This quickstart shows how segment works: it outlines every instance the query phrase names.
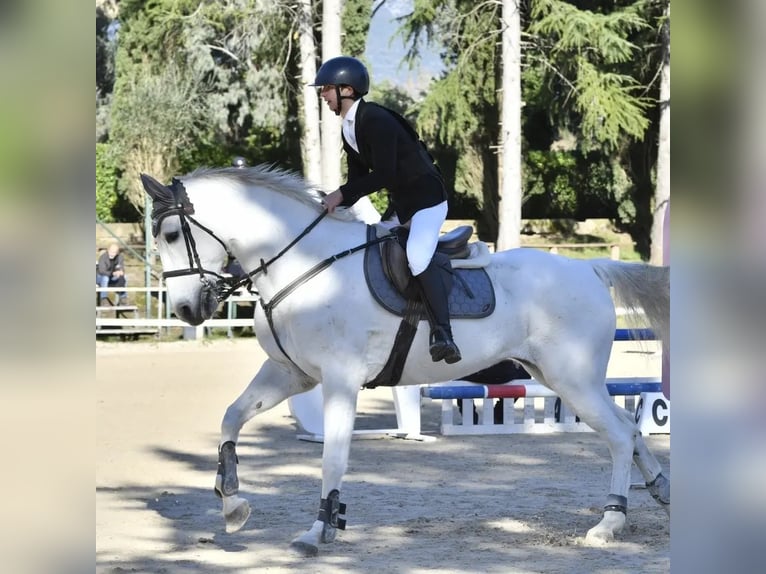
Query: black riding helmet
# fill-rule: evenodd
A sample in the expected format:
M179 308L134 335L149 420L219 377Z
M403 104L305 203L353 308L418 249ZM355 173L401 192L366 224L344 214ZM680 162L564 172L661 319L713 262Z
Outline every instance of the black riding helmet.
M355 58L347 56L339 56L328 60L321 65L311 86L335 85L338 102L343 98L356 100L367 94L369 90L369 75L367 70L363 63ZM341 97L339 86L351 86L355 92L353 97Z

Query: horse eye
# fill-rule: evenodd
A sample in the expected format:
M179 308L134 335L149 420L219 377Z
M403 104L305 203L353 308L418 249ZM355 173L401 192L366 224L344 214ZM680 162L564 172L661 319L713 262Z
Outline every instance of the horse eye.
M165 234L164 237L165 241L170 244L177 240L179 236L179 232L177 231L173 231Z

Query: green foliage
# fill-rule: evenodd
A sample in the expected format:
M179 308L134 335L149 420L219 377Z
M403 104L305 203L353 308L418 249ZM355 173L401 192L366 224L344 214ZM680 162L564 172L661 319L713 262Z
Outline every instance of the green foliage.
M580 150L568 150L550 151L530 150L526 156L523 171L525 193L523 211L524 217L533 219L544 218L616 218L617 214L631 208L631 181L618 161L596 152L584 153Z
M469 144L472 136L480 126L480 117L476 115L469 101L462 92L463 81L458 73L453 73L434 83L427 97L422 103L419 117L418 128L426 137L439 141L444 144L461 148Z
M108 144L100 143L96 143L96 217L103 222L114 222L114 217L112 211L118 201L117 186L117 172L112 160L108 151Z
M206 117L207 107L198 87L200 80L181 73L173 64L156 74L147 66L135 66L123 89L115 94L112 110L111 150L125 176L122 191L134 206L141 210L144 201L138 175L142 172L146 172L161 180L167 180L178 171L180 150L193 145L199 140L204 138L204 121Z
M617 150L626 137L641 139L650 123L645 114L650 102L639 94L642 87L629 69L622 69L638 55L639 47L629 39L632 34L650 27L635 5L614 9L601 13L579 8L563 0L539 0L531 4L529 32L534 38L532 59L537 61L545 68L548 86L566 97L554 103L567 126L578 134L581 146L586 149L602 148L606 151Z
M483 236L494 240L496 234L498 193L497 156L493 147L499 139L499 111L497 95L500 51L500 4L491 2L478 3L467 0L418 0L410 17L403 23L402 34L410 44L409 57L415 60L418 56L418 46L421 36L432 40L438 38L447 69L443 76L432 83L420 107L417 126L425 141L437 151L444 150L453 163L448 188L454 182L455 199L452 205L477 206L480 211L465 215L478 219ZM466 198L457 199L460 194Z
M455 189L460 191L466 195L475 198L479 208L489 215L492 210L487 208L486 199L482 193L482 189L484 184L484 162L482 157L478 150L469 147L458 158L456 164Z
M444 77L433 83L422 103L418 119L418 129L427 137L460 149L480 141L485 143L487 132L491 136L493 128L487 122L488 114L497 115L496 75L495 66L497 51L499 8L497 4L487 3L477 5L473 2L458 0L452 2L419 0L415 5L415 10L403 28L403 33L411 43L410 58L416 58L418 41L421 33L431 37L439 31L445 47L445 56L450 66Z
M619 222L628 222L639 233L636 222L644 217L645 208L636 206L646 201L646 171L652 168L656 145L655 126L658 30L665 0L614 1L610 0L537 0L519 5L522 12L522 109L524 210L527 217L607 216ZM454 189L477 199L478 215L493 239L497 201L497 159L492 149L498 140L498 114L497 79L501 72L499 3L452 0L416 0L412 14L403 23L401 34L410 45L409 57L416 58L419 39L438 40L447 72L431 86L418 114L418 129L435 144L449 149L455 158Z
M299 92L294 3L253 0L122 0L119 4L121 26L117 51L105 41L106 18L97 16L97 139L111 145L97 149L97 156L111 158L113 166L98 168L100 172L120 175L118 203L110 213L119 212L128 187L137 184L137 171L147 171L162 179L202 165L228 165L233 155L244 155L251 163L272 162L299 168ZM542 218L555 211L571 217L605 213L637 236L648 232L651 216L652 171L656 154L657 67L660 61L659 26L667 0L536 0L518 3L522 14L522 131L525 212ZM374 86L369 98L399 111L413 122L442 167L449 188L458 192L449 215L479 219L485 237L493 241L497 222L499 106L501 3L469 0L414 0L412 13L401 20L400 32L408 46L408 63L415 65L424 41L437 43L447 71L432 84L420 103L390 85ZM366 0L346 0L343 4L343 53L362 56L374 4ZM385 192L371 198L380 211L388 203ZM130 195L142 207L139 190ZM321 8L321 1L313 0L315 15ZM453 213L455 205L471 213Z
M551 53L555 55L588 54L594 59L609 64L628 62L634 55L638 47L627 39L629 34L648 26L640 14L631 7L621 10L617 8L610 12L601 13L579 8L563 0L538 0L532 3L530 33L543 35L552 41Z
M419 110L412 96L405 90L387 80L371 86L369 96L365 99L368 99L393 110L399 113L411 122L417 123Z
M599 73L595 66L581 57L577 59L578 67L578 85L579 95L574 106L582 117L580 132L589 141L595 141L616 148L625 134L641 140L649 124L649 120L644 113L649 104L646 98L636 97L633 93L642 87L632 78L623 74L607 73Z
M115 77L114 55L116 44L107 37L107 30L112 21L98 6L96 12L96 142L102 142L108 139L110 103Z
M342 53L354 57L361 57L365 51L372 12L372 3L368 0L346 0L343 4L342 19L343 34L342 39Z
M290 42L283 41L291 35L290 7L284 4L248 0L202 3L190 0L156 0L149 2L130 0L121 4L122 25L117 56L117 75L111 117L115 156L124 174L121 190L140 208L143 204L142 193L138 186L137 174L143 170L165 181L180 170L206 165L228 165L233 155L243 155L254 163L265 157L274 157L273 149L280 149L283 155L289 144L284 136L288 129L292 78L286 71L286 64L292 56Z
M373 205L380 214L383 214L389 205L389 201L387 193L384 189L383 191L379 191L372 194L368 197Z
M577 164L575 156L570 152L556 152L530 151L527 156L525 165L524 176L525 199L540 198L543 202L536 202L548 206L550 210L548 214L542 215L543 219L551 214L567 213L574 214L577 210L577 190L580 186L580 175L577 170Z

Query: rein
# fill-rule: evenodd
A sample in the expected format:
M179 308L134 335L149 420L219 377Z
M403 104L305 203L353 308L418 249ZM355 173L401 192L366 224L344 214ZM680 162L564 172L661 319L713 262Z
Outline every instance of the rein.
M373 239L349 249L340 252L328 257L301 275L277 292L268 303L264 303L262 299L260 301L272 334L279 349L285 356L299 371L303 372L293 360L282 345L275 328L272 315L274 308L290 294L294 290L317 275L336 261L346 257L366 248L389 240L396 239L395 233ZM296 242L294 241L291 246Z
M264 276L268 274L268 267L280 258L304 237L327 215L328 211L324 211L316 218L292 241L278 253L268 261L261 259L261 263L258 268L248 273L239 280L234 283L226 290L219 294L219 301L223 301L227 298L240 287L247 284L252 285L252 280L258 273L263 272ZM252 290L248 287L249 292L256 292Z

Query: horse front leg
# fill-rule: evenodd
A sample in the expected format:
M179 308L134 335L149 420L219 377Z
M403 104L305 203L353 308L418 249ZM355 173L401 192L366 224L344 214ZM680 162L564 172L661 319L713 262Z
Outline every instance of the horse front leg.
M334 541L338 529L345 529L345 517L346 505L340 501L340 495L342 480L347 468L356 411L356 405L359 385L339 376L322 380L324 408L324 437L322 467L323 475L321 496L317 519L309 530L291 542L291 548L302 556L313 556L317 554L319 542L328 543Z
M239 484L236 467L238 460L234 441L226 441L219 446L219 456L217 472L215 483L215 492L222 500L222 511L225 521L225 529L227 533L236 532L245 524L251 513L251 508L246 499L238 496Z
M236 451L236 444L240 431L244 424L256 415L265 412L289 397L308 388L306 381L292 371L269 359L264 364L245 390L228 408L222 421L217 474L215 482L215 492L222 500L222 510L225 521L226 533L236 532L245 524L251 513L251 509L247 500L239 496L239 484L237 472L238 457Z

